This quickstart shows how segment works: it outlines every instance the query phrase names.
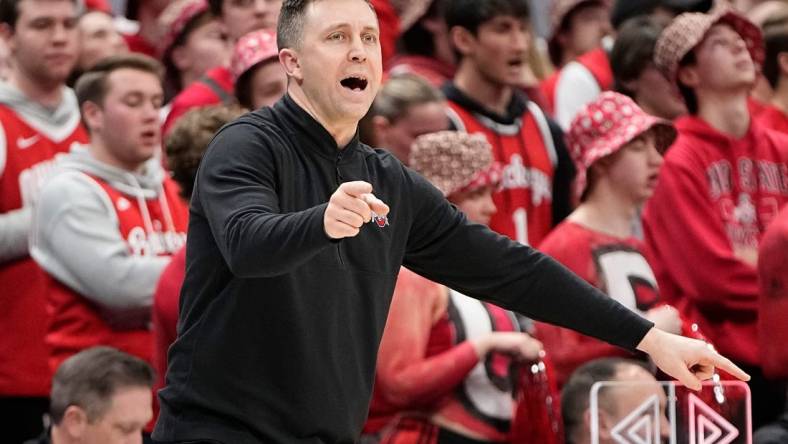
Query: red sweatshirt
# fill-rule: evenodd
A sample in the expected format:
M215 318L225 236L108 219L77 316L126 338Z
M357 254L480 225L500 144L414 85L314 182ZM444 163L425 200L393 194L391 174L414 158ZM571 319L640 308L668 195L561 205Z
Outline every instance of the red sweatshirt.
M781 110L771 105L764 105L757 116L756 119L762 126L773 130L788 134L788 115Z
M758 245L764 229L776 216L779 209L788 199L788 137L765 129L754 120L745 136L739 139L720 133L698 117L686 116L677 120L678 138L666 154L658 185L644 212L644 229L647 255L657 278L663 298L677 307L685 318L697 320L702 330L722 353L743 364L760 365L756 329L759 287L755 261Z

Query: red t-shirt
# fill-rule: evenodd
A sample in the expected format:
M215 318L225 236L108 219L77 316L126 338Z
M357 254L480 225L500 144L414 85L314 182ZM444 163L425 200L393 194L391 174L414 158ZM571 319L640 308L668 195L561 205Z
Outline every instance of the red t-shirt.
M652 270L642 253L642 243L634 237L620 238L587 228L575 222L566 220L557 226L540 245L540 250L554 258L582 278L628 308L642 313L656 306L660 299L656 279ZM578 366L597 358L619 356L632 357L627 351L598 340L567 329L544 323L537 323L537 334L552 358L557 370L559 385L563 385Z

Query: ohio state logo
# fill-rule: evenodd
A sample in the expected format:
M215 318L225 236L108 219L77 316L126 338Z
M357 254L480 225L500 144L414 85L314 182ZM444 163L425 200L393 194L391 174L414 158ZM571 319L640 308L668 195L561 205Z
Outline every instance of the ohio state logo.
M371 222L375 223L378 227L382 228L389 225L389 222L387 216L380 216L378 215L374 212L372 212L372 217Z

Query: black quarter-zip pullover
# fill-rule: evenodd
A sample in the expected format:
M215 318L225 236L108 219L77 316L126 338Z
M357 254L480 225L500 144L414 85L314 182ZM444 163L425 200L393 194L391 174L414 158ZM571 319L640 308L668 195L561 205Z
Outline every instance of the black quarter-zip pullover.
M469 222L431 184L383 150L372 149L355 139L340 150L329 133L287 95L271 108L257 110L224 127L213 140L200 166L192 198L187 250L187 269L181 297L178 338L170 350L167 387L160 392L161 412L153 438L164 441L211 439L227 444L280 443L352 443L358 438L365 420L372 389L377 351L400 265L475 298L481 298L539 320L555 323L633 350L652 325L604 295L543 254ZM341 182L365 180L373 185L375 195L392 208L387 219L368 222L355 237L337 241L327 238L322 221L328 200Z

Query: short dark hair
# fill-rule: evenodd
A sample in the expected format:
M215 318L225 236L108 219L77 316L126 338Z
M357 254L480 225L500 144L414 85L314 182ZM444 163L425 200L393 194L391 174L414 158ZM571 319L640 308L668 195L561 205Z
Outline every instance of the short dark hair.
M773 89L779 85L780 78L782 74L781 71L778 58L781 53L788 52L788 17L784 17L782 22L767 22L764 26L765 60L763 66L763 74Z
M277 39L278 49L299 47L302 35L304 23L304 17L307 7L311 4L320 0L283 0L277 24ZM374 8L369 0L364 0L374 13Z
M15 29L16 24L19 17L19 5L23 0L0 0L0 22L9 25L11 29ZM77 4L77 0L71 0L72 3Z
M191 110L178 120L166 137L165 144L168 166L172 173L172 178L180 185L182 197L188 200L191 196L193 189L194 181L199 164L208 145L220 128L243 114L246 110L234 105L215 105L217 106L204 107Z
M106 412L111 404L111 398L118 391L124 388L139 387L152 389L156 375L150 365L140 359L110 347L99 346L84 350L70 357L59 366L53 378L51 391L50 412L54 424L60 424L69 405L77 406L86 411L89 421L100 419Z
M92 68L83 73L78 79L75 86L75 91L80 109L84 103L89 101L101 105L107 93L107 78L113 72L120 69L133 69L153 74L161 81L162 79L163 67L157 60L145 55L134 53L118 55L110 56L100 61Z
M431 57L435 55L434 35L426 28L423 23L425 19L437 19L444 20L444 9L449 0L433 0L423 16L400 35L399 45L405 54L420 55Z
M444 13L448 29L458 26L468 30L475 35L481 25L499 16L511 16L527 20L530 16L530 10L528 0L450 0L446 5Z
M637 366L647 369L642 362L621 358L601 358L589 362L576 369L562 389L561 398L561 406L567 444L571 444L575 433L583 424L584 412L590 407L590 391L594 384L601 381L613 381L624 366ZM600 402L605 402L603 398L605 391L600 389L599 396Z
M219 17L223 16L222 15L222 8L224 1L225 0L208 0L208 3L210 10L214 16Z
M670 21L661 18L649 16L638 16L625 21L621 26L610 55L610 61L615 81L614 90L631 97L635 94L624 85L628 82L637 80L649 65L653 65L654 49L660 34Z
M699 106L697 96L694 89L682 83L678 78L678 74L683 67L694 66L698 63L694 49L688 52L679 62L676 74L677 77L675 81L689 113L689 114L693 115L697 114Z

